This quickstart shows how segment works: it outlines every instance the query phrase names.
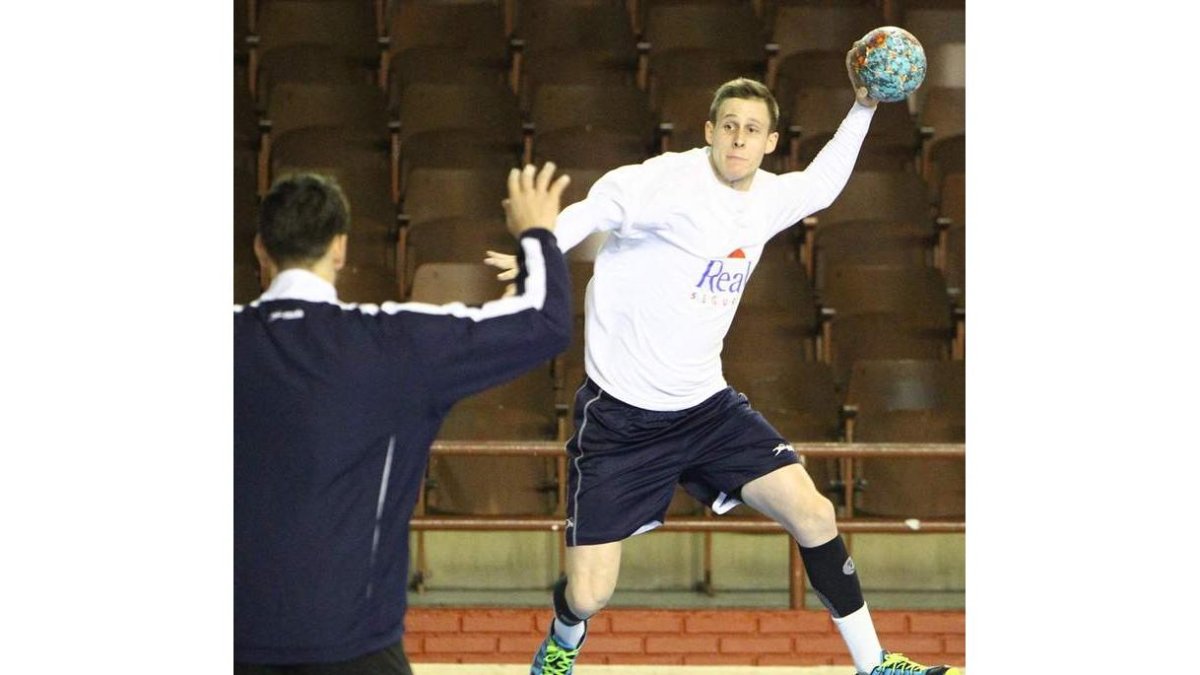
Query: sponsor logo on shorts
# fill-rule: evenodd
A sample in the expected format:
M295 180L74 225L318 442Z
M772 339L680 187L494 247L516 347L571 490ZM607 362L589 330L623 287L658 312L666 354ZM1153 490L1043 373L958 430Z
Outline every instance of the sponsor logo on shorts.
M795 451L792 445L784 443L781 443L773 449L774 456L778 457L781 453L785 451L795 453Z
M854 563L852 559L848 557L846 561L843 566L842 570L843 574L848 576L855 574L855 567Z
M567 518L565 521L565 528L567 529L571 529L575 527L574 520L571 518Z

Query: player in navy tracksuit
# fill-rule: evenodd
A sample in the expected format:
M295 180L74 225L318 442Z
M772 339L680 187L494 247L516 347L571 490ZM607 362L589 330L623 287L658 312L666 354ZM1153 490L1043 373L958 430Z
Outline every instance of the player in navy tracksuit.
M402 646L406 602L409 526L432 442L446 413L457 400L520 375L566 348L571 325L567 269L552 231L566 177L551 183L552 164L535 175L533 166L509 174L508 227L519 240L521 264L516 294L472 309L458 303L440 306L417 303L370 305L340 304L333 283L345 260L349 214L345 199L335 182L317 175L300 175L277 182L263 202L255 251L273 281L261 298L234 312L234 363L235 669L237 673L411 674Z

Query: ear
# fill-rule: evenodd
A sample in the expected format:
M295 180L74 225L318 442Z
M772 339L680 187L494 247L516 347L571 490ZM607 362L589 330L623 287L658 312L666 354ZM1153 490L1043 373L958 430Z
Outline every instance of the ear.
M705 138L706 142L710 147L713 143L713 133L715 128L712 121L705 121Z
M767 138L767 141L765 149L765 154L770 154L775 151L779 138L779 132L775 131L770 133Z
M330 246L330 257L335 271L340 271L345 266L348 243L348 234L339 234L334 237Z
M261 290L266 290L277 273L276 267L265 248L260 236L256 234L254 239L253 248L258 263L259 271L259 278Z

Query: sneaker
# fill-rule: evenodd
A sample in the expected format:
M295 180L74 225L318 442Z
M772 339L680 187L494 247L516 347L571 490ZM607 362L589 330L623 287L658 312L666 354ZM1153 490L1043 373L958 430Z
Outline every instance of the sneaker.
M572 675L574 663L586 638L586 621L585 625L585 632L578 645L573 650L563 646L554 635L553 622L551 626L549 634L543 642L534 657L531 668L530 675Z
M939 666L924 666L911 660L900 653L889 653L885 650L882 654L883 661L871 671L870 675L902 675L906 674L917 675L961 675L961 671L957 668L943 665Z

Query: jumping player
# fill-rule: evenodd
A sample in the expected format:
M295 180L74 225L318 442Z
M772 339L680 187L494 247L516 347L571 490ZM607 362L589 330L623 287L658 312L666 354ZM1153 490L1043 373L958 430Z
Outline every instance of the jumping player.
M586 636L587 619L605 607L617 584L623 540L663 524L676 483L720 514L743 502L780 523L796 540L811 584L830 612L859 673L949 675L959 671L945 666L926 667L881 647L852 562L836 527L834 506L816 488L788 442L723 379L720 351L743 289L771 236L832 203L847 182L876 107L850 69L856 100L840 128L805 171L775 175L758 168L778 142L778 106L771 92L759 82L742 78L725 83L715 92L705 129L707 147L666 154L610 171L594 184L586 199L564 209L557 223L558 244L565 252L596 230L609 232L585 295L585 380L574 398L575 433L567 443L569 470L566 573L553 590L554 617L549 634L534 656L530 675L569 675ZM488 262L511 275L512 259L489 252Z

